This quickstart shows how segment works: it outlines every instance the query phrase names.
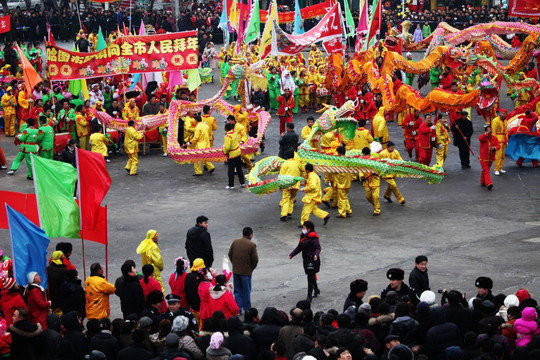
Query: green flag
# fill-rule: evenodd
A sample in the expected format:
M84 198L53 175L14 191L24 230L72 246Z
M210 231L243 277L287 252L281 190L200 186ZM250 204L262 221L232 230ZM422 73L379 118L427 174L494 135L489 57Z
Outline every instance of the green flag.
M355 26L355 24L349 7L348 0L344 0L345 11L346 19L346 29L349 31L346 31L346 36L354 36L356 31Z
M187 72L188 77L187 81L188 89L191 92L198 88L200 86L201 82L200 74L198 69L189 69L191 70L186 70Z
M79 80L69 80L69 84L68 89L71 94L75 96L79 96L80 98L81 86L81 81ZM72 51L78 51L76 46L77 45L73 44Z
M96 47L96 51L100 51L106 48L107 46L107 45L102 32L101 27L99 27L97 42Z
M40 157L32 154L32 164L38 209L41 227L49 237L79 238L80 214L78 206L74 199L75 187L77 179L77 170L70 164L58 161L46 159Z
M246 44L251 42L255 40L259 37L260 31L260 25L259 4L259 0L254 1L253 9L251 13L251 17L246 31L244 41Z

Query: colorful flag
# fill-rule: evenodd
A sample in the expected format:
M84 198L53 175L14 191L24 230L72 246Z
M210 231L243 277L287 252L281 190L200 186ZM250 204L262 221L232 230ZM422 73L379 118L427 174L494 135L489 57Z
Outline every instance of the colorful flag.
M198 88L200 86L201 82L200 74L198 70L199 69L189 69L191 70L186 70L187 72L187 82L188 90L191 92Z
M9 13L8 15L1 17L0 18L0 33L2 33L9 32L11 29L11 16Z
M107 46L104 36L102 32L101 27L99 27L97 41L96 47L96 51L100 51L106 48Z
M261 40L260 48L259 52L260 60L264 59L270 52L272 45L272 39L274 32L274 22L279 25L278 19L277 2L274 0L271 4L269 10L270 13L267 19L263 32Z
M357 34L359 34L364 31L368 31L368 17L367 12L368 4L367 0L360 0L359 9L360 9L359 14L359 21L358 26L356 30Z
M304 33L304 27L303 20L301 16L299 1L295 0L295 7L294 28L294 35L300 35ZM343 0L346 1L348 0Z
M241 0L240 5L240 13L238 23L237 31L236 52L238 54L240 54L242 50L241 51L241 46L243 42L244 34L244 24L246 7L243 2L243 0Z
M20 48L18 45L15 45L15 48L19 55L21 62L23 72L23 76L27 94L32 94L34 87L38 84L43 81L42 79Z
M77 180L77 170L70 164L58 161L46 159L40 157L32 154L32 168L34 176L34 184L35 188L41 227L49 237L79 238L80 216L79 209L74 199L75 188L75 184Z
M536 18L540 18L540 2L537 0L509 0L508 7L508 16L511 17Z
M34 271L38 273L42 279L41 287L47 288L46 265L47 267L47 250L50 240L46 235L45 231L34 224L23 215L12 208L7 204L5 204L8 219L12 250L13 268L15 280L21 287L27 284L27 277L28 273Z
M238 7L237 4L237 0L233 0L232 3L230 10L229 17L229 24L236 30L238 29L239 15Z
M133 76L133 79L129 89L130 91L134 89L137 85L141 78L142 75L142 78L143 88L146 88L147 84L145 74L138 73ZM146 28L145 28L143 20L141 18L141 23L139 33L140 36L146 35ZM97 49L97 51L101 50L103 49Z
M344 0L345 14L345 22L346 26L345 27L346 31L345 32L347 37L350 37L355 36L356 30L355 24L350 9L349 5L348 0Z
M260 32L260 14L259 1L255 0L253 2L251 11L247 23L244 40L246 44L258 39Z
M110 187L111 179L107 170L105 161L101 154L81 149L76 149L76 157L78 178L77 189L77 198L79 199L80 217L81 219L80 224L82 230L93 230L95 227L100 206L104 198Z
M223 0L223 8L219 22L218 27L218 28L222 29L223 33L224 46L228 46L229 42L229 35L228 24L227 13L226 0Z
M367 50L368 46L370 49L374 44L376 39L376 35L380 33L380 29L382 24L382 0L374 0L372 7L372 10L368 28L369 28L368 33L362 48L363 51Z

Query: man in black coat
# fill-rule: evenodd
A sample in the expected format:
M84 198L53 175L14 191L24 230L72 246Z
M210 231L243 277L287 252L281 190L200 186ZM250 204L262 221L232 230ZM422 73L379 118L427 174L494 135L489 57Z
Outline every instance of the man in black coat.
M134 263L132 260L128 260L121 266L121 271L123 275L122 281L116 281L116 295L120 298L121 304L121 308L124 318L131 314L135 314L139 316L145 307L145 299L141 284L140 284L137 273L135 269Z
M234 316L227 319L227 324L229 335L225 340L223 344L226 348L230 350L234 354L240 354L244 356L245 360L255 360L257 357L257 349L255 344L253 340L248 336L243 334L243 325L241 321L238 316Z
M71 311L76 311L82 319L86 317L85 310L86 299L85 298L85 292L81 284L81 281L78 277L78 272L75 270L66 270L66 279L61 285L61 305L62 313L67 313Z
M11 344L11 359L18 360L30 360L39 358L38 354L42 348L42 329L39 323L37 325L32 323L27 320L28 316L28 311L22 307L14 311L13 320L13 324L10 325L9 330L11 334L12 343Z
M418 255L415 260L415 268L411 272L409 276L409 284L418 297L425 291L430 289L429 279L427 271L427 264L428 260L425 255Z
M451 130L454 136L454 145L459 148L459 153L462 169L466 169L470 168L470 160L469 147L471 143L471 137L473 133L473 127L472 122L468 118L468 111L461 111L461 117L454 122L451 127Z
M397 268L392 268L387 271L387 277L390 283L381 293L381 299L385 300L386 296L389 291L395 291L400 299L404 296L408 296L413 304L415 305L419 303L419 299L416 295L412 289L403 282L404 276L404 270Z
M185 247L188 258L192 265L197 258L203 258L206 269L212 266L214 259L211 237L208 231L208 218L202 215L196 218L196 225L188 230L186 237Z
M289 149L296 151L298 144L298 135L294 131L294 123L290 122L291 123L286 123L286 131L279 141L279 152L278 156L284 159L286 158L286 154Z
M104 353L107 359L116 359L118 351L118 343L117 339L113 336L111 331L112 325L110 319L106 318L100 320L100 327L101 331L95 335L90 339L90 351L94 350L98 350Z
M133 342L127 347L119 351L118 355L117 360L145 360L153 358L153 354L146 350L144 346L146 335L144 331L139 329L135 329L132 334L132 338Z

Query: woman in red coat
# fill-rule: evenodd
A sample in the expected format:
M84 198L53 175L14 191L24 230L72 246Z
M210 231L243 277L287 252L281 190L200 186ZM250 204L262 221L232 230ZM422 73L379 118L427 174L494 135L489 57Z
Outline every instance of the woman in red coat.
M0 310L4 315L8 328L13 322L13 316L16 309L21 308L27 309L26 305L21 295L20 295L18 286L14 278L7 277L2 280L2 289L0 299Z
M149 293L155 290L162 292L161 284L153 277L154 272L154 268L152 264L147 264L142 267L143 277L139 281L141 285L145 299L145 301ZM160 309L161 314L167 310L167 305L164 299Z
M211 316L210 309L209 311L209 306L210 290L212 286L212 273L205 268L200 270L203 272L203 279L200 283L198 287L198 292L200 300L200 313L199 313L201 324L201 329L205 320Z
M46 318L50 311L51 302L47 300L44 288L40 285L42 281L40 275L36 272L31 272L27 274L28 285L25 291L25 296L27 300L28 308L28 320L35 324L41 324L42 329L47 329Z
M232 316L236 316L239 312L239 308L235 300L230 288L226 287L227 279L225 275L219 275L215 278L216 286L210 289L209 308L210 315L217 311L222 311L227 319Z
M185 309L189 308L186 297L185 290L185 280L190 268L189 264L189 260L180 257L175 260L176 269L171 275L169 279L169 284L171 289L171 293L180 297L181 307Z

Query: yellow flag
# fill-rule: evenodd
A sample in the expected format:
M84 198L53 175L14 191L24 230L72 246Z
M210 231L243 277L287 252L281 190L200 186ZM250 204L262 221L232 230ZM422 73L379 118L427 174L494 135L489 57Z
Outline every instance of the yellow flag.
M260 47L259 54L261 60L265 58L269 54L272 41L273 25L274 20L278 25L279 23L278 17L277 2L273 1L270 7L270 9L264 30L262 35Z
M237 0L233 0L230 10L229 19L230 24L233 28L238 29L239 15L237 4Z

